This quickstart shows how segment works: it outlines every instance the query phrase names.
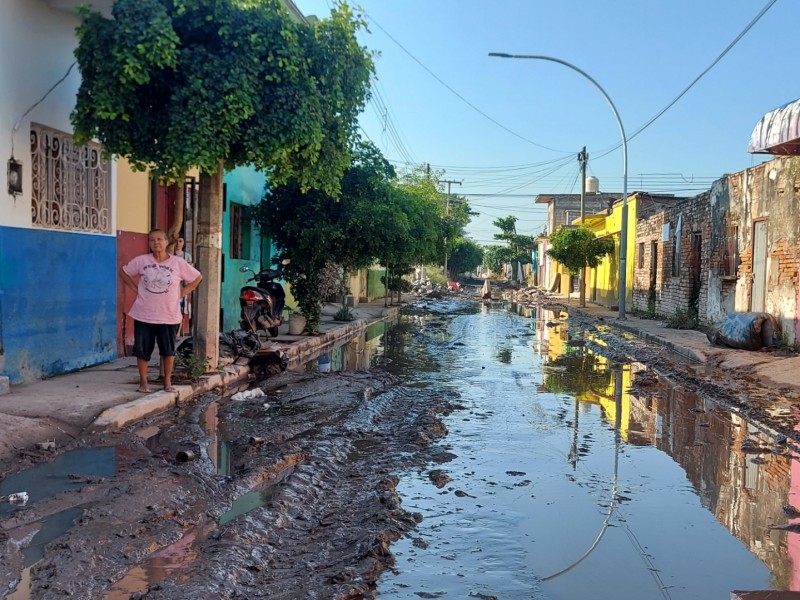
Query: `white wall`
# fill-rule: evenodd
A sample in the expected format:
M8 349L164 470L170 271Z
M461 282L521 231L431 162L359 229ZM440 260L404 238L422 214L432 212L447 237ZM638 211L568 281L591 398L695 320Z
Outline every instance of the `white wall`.
M74 108L80 77L76 64L67 76L37 107L32 108L64 76L75 59L74 52L77 42L74 31L80 20L68 12L53 9L43 0L2 0L2 18L0 22L0 183L0 226L31 227L31 184L30 125L31 121L69 133L73 132L68 116ZM23 193L15 197L7 193L7 161L12 157L12 136L14 158L23 164Z

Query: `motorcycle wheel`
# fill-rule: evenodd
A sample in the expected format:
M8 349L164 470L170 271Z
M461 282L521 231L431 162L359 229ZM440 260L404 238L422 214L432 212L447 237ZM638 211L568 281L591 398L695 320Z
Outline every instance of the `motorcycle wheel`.
M269 332L272 337L276 337L278 334L278 326L276 326L269 328Z

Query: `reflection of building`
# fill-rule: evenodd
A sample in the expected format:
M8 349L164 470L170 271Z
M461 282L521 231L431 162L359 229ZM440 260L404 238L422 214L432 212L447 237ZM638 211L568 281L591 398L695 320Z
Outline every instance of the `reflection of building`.
M774 589L800 590L800 559L800 552L793 554L785 531L768 529L771 524L781 524L788 521L782 506L792 503L786 498L789 493L791 458L770 452L775 443L756 428L737 416L704 401L694 394L659 381L648 393L632 395L631 413L643 429L637 434L674 459L683 469L702 502L728 530L770 569L775 580ZM790 534L788 539L792 541L796 534Z

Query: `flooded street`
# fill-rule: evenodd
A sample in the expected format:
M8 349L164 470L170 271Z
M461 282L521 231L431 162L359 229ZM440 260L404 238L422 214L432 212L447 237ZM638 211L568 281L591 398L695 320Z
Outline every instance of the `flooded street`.
M242 598L354 600L368 598L577 599L728 599L732 590L800 590L800 476L793 437L777 432L796 430L797 413L787 401L746 380L724 381L708 368L685 363L669 353L596 320L568 316L559 307L531 308L457 300L420 301L404 307L398 320L375 323L341 345L284 374L211 393L119 432L89 432L55 455L20 454L31 466L0 481L0 496L27 490L27 505L0 504L0 595L17 600L71 597L150 600ZM735 403L744 394L748 408Z
M573 347L561 313L543 310L527 319L501 308L468 308L451 320L423 316L405 353L435 356L438 368L410 373L405 385L457 392L465 409L443 419L450 433L438 443L454 456L448 463L401 474L398 489L406 510L419 511L424 517L417 530L393 545L397 567L384 575L377 586L381 598L652 598L691 599L728 598L731 590L799 589L798 533L769 527L786 525L791 515L783 507L800 504L790 484L798 464L770 439L740 419L658 379L639 364L613 364L581 343ZM629 391L635 381L645 381L645 390Z

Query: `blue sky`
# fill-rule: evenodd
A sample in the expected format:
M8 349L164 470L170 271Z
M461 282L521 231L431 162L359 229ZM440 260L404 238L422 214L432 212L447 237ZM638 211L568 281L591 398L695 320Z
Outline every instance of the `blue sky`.
M585 145L589 154L588 174L599 178L601 192L622 192L623 168L620 133L612 110L590 81L566 66L546 61L490 58L488 52L547 55L572 63L596 80L613 100L629 137L675 98L722 53L769 2L765 0L562 0L545 2L537 0L363 0L357 3L368 17L370 32L361 36L361 43L377 53L374 97L360 119L363 131L400 168L413 161L444 171L442 178L461 182L451 192L465 195L479 215L469 226L466 233L481 244L492 243L495 218L515 214L519 233L538 234L544 226L544 210L532 202L537 193L580 193L577 152ZM745 151L752 129L765 113L800 97L800 81L795 73L793 43L800 18L800 1L778 0L741 40L666 113L628 142L628 189L695 196L721 175L741 171L768 158ZM331 0L294 0L304 14L328 15Z

